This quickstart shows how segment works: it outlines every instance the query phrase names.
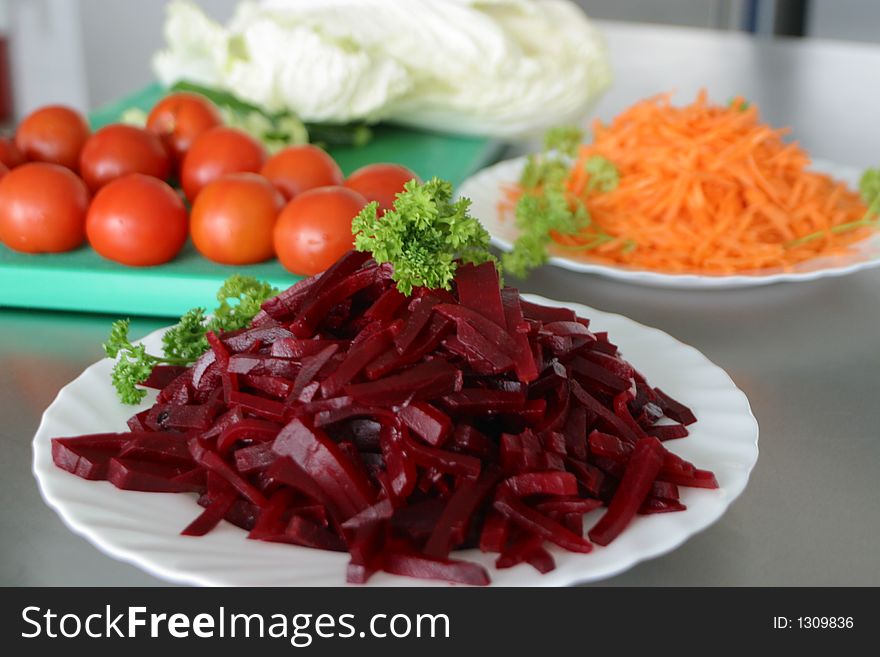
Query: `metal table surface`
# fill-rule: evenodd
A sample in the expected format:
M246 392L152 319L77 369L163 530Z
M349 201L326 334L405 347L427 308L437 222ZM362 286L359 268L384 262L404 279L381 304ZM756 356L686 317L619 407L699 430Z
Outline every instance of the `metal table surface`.
M662 329L697 348L728 372L749 397L761 429L761 455L746 491L717 523L666 556L641 564L603 583L618 585L880 585L880 436L877 427L877 384L880 362L880 270L832 280L735 291L664 291L628 285L546 267L520 287L556 299L585 303ZM862 167L880 164L880 47L829 42L757 41L740 34L605 23L618 80L601 102L597 114L606 119L646 95L674 88L683 103L704 86L720 101L739 93L759 104L767 121L793 127L795 136L817 157ZM0 309L0 583L4 585L154 585L162 582L129 565L111 559L68 530L41 499L31 472L31 439L43 411L60 388L98 357L110 317ZM135 336L167 324L165 320L141 318L132 322Z

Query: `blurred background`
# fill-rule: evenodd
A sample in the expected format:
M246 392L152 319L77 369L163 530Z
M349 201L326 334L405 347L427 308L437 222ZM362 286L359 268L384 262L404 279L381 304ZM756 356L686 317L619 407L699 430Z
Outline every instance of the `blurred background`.
M0 125L6 125L41 104L62 102L89 111L148 83L153 77L150 65L151 55L163 44L162 27L166 2L157 0L0 0ZM880 1L871 0L578 0L590 16L597 19L673 25L798 38L880 42ZM212 17L223 21L231 15L237 0L197 0Z

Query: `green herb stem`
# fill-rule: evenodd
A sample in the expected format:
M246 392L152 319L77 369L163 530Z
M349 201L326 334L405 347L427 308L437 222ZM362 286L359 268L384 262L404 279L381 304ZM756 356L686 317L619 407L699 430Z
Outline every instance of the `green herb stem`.
M116 360L111 376L111 380L121 400L127 404L136 404L143 400L146 391L139 387L150 375L157 365L188 366L199 358L209 347L206 337L208 330L220 333L241 329L247 326L260 309L263 302L278 293L277 289L264 282L243 275L234 275L224 282L217 294L218 306L209 320L203 308L194 308L183 315L177 324L166 331L162 336L163 355L147 354L144 344L135 344L129 339L130 319L119 320L112 325L110 335L103 348L107 356Z
M862 175L859 184L860 195L868 207L862 218L858 220L834 226L827 230L818 231L787 242L783 246L787 249L796 248L812 241L825 237L830 233L837 234L849 232L863 227L880 228L880 168L869 168Z
M514 219L519 235L511 251L503 256L504 268L522 279L531 270L547 262L552 232L567 235L576 234L591 226L595 232L588 242L575 246L557 245L562 249L581 251L590 250L616 239L594 225L584 198L572 199L566 188L572 160L584 135L576 128L562 126L549 131L545 138L545 152L528 157L519 181L523 193L517 202L514 212ZM586 191L588 195L606 193L614 190L619 183L620 173L611 160L595 154L584 162L585 172L589 175Z

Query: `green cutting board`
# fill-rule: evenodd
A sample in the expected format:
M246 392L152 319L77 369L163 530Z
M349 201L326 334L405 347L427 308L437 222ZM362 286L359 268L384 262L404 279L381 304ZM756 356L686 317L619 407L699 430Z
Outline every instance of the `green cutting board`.
M194 306L210 306L218 287L232 273L240 272L266 280L279 287L287 287L298 279L275 261L249 266L233 267L216 264L203 259L189 242L174 261L161 266L141 268L126 267L104 259L87 246L68 253L31 255L16 253L0 245L0 306L137 315L176 317ZM377 162L395 162L409 167L425 180L435 175L449 180L456 186L474 172L492 162L500 151L500 144L486 139L461 137L426 132L388 125L374 127L374 139L364 147L332 149L331 153L346 174L366 164ZM148 110L164 93L158 85L151 85L92 114L91 121L95 128L117 120L124 109L135 107Z

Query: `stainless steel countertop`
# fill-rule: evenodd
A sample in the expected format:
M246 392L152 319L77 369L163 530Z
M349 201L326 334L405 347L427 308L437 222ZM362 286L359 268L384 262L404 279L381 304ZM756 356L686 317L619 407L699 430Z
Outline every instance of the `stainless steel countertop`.
M580 275L547 267L520 286L526 291L584 303L657 327L694 346L727 371L748 396L761 428L761 455L746 491L717 523L670 554L639 565L604 583L619 585L880 585L880 433L876 417L880 348L880 271L811 283L785 284L751 290L706 292L654 290ZM597 110L606 119L646 95L675 88L682 103L704 86L720 101L740 93L759 104L767 121L793 127L795 135L815 156L861 167L880 164L880 48L831 42L756 41L739 34L606 23L605 27L618 79ZM0 492L0 585L153 585L162 583L131 566L112 560L72 533L42 501L32 475L30 441L42 413L60 388L101 355L100 346L112 317L24 311L0 309ZM165 320L135 319L132 332L138 336L166 324Z

